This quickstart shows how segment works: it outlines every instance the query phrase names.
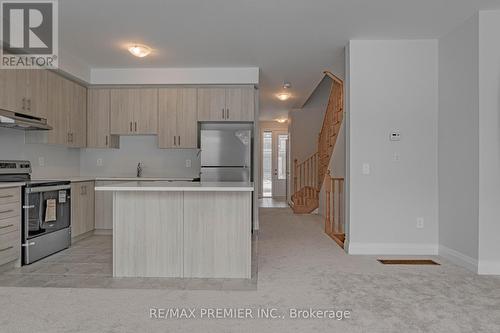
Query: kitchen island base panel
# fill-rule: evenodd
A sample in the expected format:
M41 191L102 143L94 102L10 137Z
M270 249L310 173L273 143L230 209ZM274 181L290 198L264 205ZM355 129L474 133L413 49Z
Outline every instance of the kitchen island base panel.
M118 277L182 277L182 250L183 192L131 192L114 192L113 230L113 276Z
M113 196L113 276L118 277L175 277L198 278L238 278L251 279L251 226L252 192L216 191L187 192L165 191L114 191Z
M251 228L252 192L184 192L184 277L193 278L251 278Z

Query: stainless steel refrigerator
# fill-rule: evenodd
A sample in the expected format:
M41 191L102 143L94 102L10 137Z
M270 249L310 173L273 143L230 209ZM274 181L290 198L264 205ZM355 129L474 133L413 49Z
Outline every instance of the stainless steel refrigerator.
M245 123L239 124L234 124L206 123L201 125L200 130L201 170L201 181L209 182L214 181L243 182L247 182L252 181L252 148L253 138L252 133L253 125Z

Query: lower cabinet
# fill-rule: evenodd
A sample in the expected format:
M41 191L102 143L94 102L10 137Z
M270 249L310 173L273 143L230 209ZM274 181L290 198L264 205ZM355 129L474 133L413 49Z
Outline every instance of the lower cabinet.
M0 265L15 261L20 259L21 249L21 190L19 186L14 188L0 188Z
M113 192L103 191L95 191L95 226L96 232L102 232L106 233L110 232L113 228ZM109 185L117 182L113 181L96 181L96 186Z
M95 200L94 181L89 181L87 182L77 182L71 184L71 222L72 238L74 238L94 230L94 204Z

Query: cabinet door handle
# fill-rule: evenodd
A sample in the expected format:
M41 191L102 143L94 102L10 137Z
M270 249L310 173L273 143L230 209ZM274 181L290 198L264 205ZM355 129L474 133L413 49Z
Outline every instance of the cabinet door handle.
M181 144L181 140L179 135L178 137L178 144L180 147Z
M67 134L67 142L70 143L71 143L71 137L69 131Z
M9 212L13 212L13 209L9 209L9 210L0 211L0 214L9 213Z
M177 145L176 140L176 136L174 136L174 146L176 146Z
M225 119L225 111L223 107L222 112L222 119Z
M108 144L108 137L106 134L105 139L105 145L107 148Z
M31 99L27 99L27 109L31 111Z
M9 198L14 196L12 195L4 195L0 196L0 198Z
M13 248L13 246L9 246L9 247L1 249L0 248L0 252L3 252L9 250Z
M135 122L135 132L137 132L137 122Z
M229 110L227 107L226 112L226 119L229 119Z
M130 122L130 132L132 132L132 122Z
M15 226L12 224L8 224L10 225L0 226L0 229L4 229L7 228Z
M22 100L22 110L25 110L26 108L26 98L23 97Z

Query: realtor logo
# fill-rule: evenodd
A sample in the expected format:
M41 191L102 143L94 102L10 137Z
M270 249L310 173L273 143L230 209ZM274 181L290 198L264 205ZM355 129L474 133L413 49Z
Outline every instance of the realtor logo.
M58 49L57 0L34 0L30 1L1 1L1 36L2 40L1 59L1 68L57 68L58 64Z

